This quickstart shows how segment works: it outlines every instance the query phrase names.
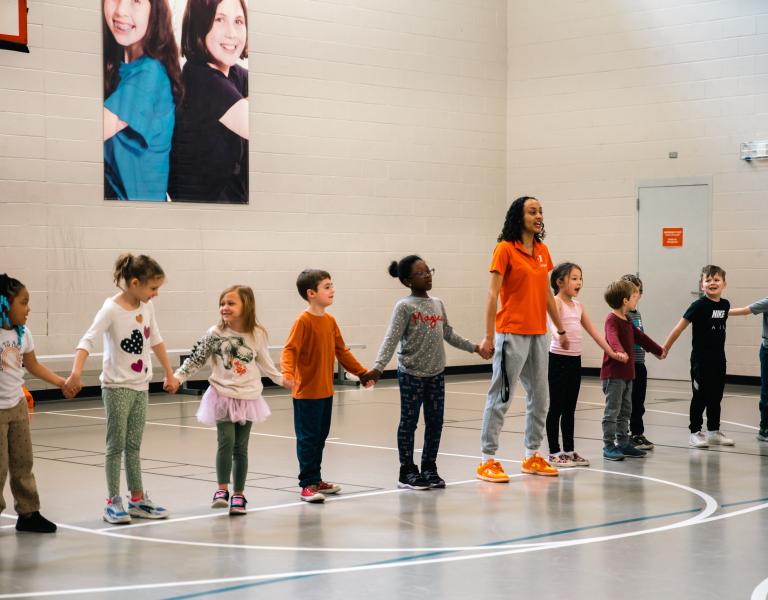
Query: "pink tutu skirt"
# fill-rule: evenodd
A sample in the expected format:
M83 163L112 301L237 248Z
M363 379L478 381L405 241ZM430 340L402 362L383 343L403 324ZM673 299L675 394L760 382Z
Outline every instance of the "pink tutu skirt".
M261 395L254 399L236 399L220 395L214 386L209 386L202 398L196 416L199 422L208 426L215 426L217 422L232 422L244 425L247 420L256 423L265 421L271 414L270 408Z

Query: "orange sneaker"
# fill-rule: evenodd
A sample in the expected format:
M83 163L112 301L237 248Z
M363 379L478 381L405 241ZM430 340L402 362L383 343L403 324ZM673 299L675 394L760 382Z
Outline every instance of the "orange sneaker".
M525 458L522 463L522 473L546 476L558 476L558 470L550 465L544 458L535 452L533 456Z
M509 476L505 473L501 464L492 458L491 458L486 461L479 464L477 468L477 478L486 481L502 483L509 482Z

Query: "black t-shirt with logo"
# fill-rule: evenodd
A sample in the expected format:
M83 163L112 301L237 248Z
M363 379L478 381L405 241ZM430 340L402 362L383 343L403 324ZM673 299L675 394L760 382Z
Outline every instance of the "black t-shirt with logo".
M691 363L696 364L721 364L726 362L725 352L726 326L730 304L728 300L722 298L717 302L713 301L707 297L703 296L691 304L682 317L692 323L692 344Z

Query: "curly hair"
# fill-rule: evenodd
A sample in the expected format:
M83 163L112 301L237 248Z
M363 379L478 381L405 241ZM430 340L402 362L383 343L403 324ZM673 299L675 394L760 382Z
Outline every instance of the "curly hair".
M19 345L21 345L24 332L24 325L13 326L9 318L10 307L14 298L20 294L25 287L20 281L5 274L0 274L0 327L16 329Z
M505 241L522 241L524 206L526 201L531 200L536 200L536 197L526 196L522 196L513 201L506 214L502 230L497 239L498 242ZM542 225L542 232L534 234L534 239L541 243L545 237L545 231Z

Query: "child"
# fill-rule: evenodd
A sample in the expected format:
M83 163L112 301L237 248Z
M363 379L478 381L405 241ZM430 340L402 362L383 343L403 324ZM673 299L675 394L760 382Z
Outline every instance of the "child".
M411 290L411 294L397 302L373 369L368 373L375 382L380 378L396 347L400 343L397 374L401 398L401 414L397 435L400 463L398 487L419 490L445 487L445 481L438 475L436 463L443 424L445 391L444 384L445 353L443 341L470 353L479 352L479 346L456 334L449 324L443 301L427 294L431 289L434 269L430 269L422 258L416 255L410 255L389 265L389 274ZM425 431L420 473L413 460L414 448L414 437L422 404L424 408Z
M706 265L701 272L700 286L705 295L692 303L667 338L664 347L667 353L689 323L693 323L691 362L692 397L690 406L689 445L696 448L704 448L713 445L734 446L734 441L726 436L720 429L721 403L725 384L726 364L725 348L726 324L730 307L729 301L720 297L726 286L725 271L717 265ZM706 409L708 436L702 432L703 418Z
M173 201L236 203L248 203L248 143L249 135L248 70L239 63L248 56L247 11L245 0L188 0L182 24L182 55L187 59L183 68L184 98L179 107L172 146L169 193Z
M190 355L174 375L179 385L211 360L212 370L209 380L210 386L202 398L197 417L200 422L209 426L216 426L218 435L218 448L216 458L218 489L213 495L212 508L228 507L231 515L245 514L247 501L243 493L248 470L248 444L252 422L263 422L272 413L261 394L263 389L262 372L279 385L283 385L283 377L276 368L268 352L266 331L257 320L254 294L250 286L234 285L224 290L219 297L220 322L211 328L195 345ZM228 489L234 463L234 492L231 498Z
M729 316L739 316L753 314L763 314L763 322L762 341L759 352L761 381L761 388L759 404L760 421L757 439L762 442L768 442L768 296L743 308L730 309Z
M157 296L165 276L161 266L150 257L143 255L122 254L117 260L114 269L114 282L122 291L106 300L91 325L78 344L71 374L66 384L79 389L82 370L88 355L94 351L102 337L104 346L103 369L100 378L107 421L105 467L107 482L108 498L103 517L105 521L114 524L131 522L131 516L152 519L163 519L169 516L168 511L152 501L144 491L141 478L140 449L145 423L149 383L152 378L152 367L149 347L154 351L164 369L166 388L172 388L177 385L157 323L151 299ZM121 458L123 453L130 496L126 513L119 492Z
M28 290L22 283L6 274L1 274L0 282L0 445L0 513L6 508L3 492L6 476L10 472L11 488L17 515L16 530L25 532L52 533L58 528L39 513L40 504L35 478L32 472L33 458L27 403L22 388L24 367L31 374L60 388L64 387L65 380L37 361L32 334L25 326L30 311Z
M602 422L604 449L603 456L606 460L622 461L625 457L638 458L646 456L646 451L635 448L628 437L628 425L632 404L631 400L632 384L634 377L634 361L622 362L612 358L606 352L604 356L600 376L606 399L606 405ZM607 287L604 298L613 311L605 319L605 337L608 344L615 352L630 353L635 343L662 359L666 356L666 351L631 323L627 317L628 311L636 309L639 296L639 289L629 281L621 279L612 283Z
M281 367L285 383L293 390L294 423L297 440L297 453L300 469L299 477L300 499L309 502L324 502L325 495L338 493L341 489L338 485L323 481L321 477L321 466L323 449L330 429L333 395L333 375L334 357L349 372L359 376L364 385L370 381L367 371L355 358L345 344L335 319L325 311L334 301L334 289L330 274L323 270L309 269L301 272L296 283L299 294L308 303L308 307L294 322L281 354Z
M579 266L569 261L556 266L551 273L550 280L562 325L569 343L567 349L560 344L554 324L548 319L553 334L550 346L548 375L550 403L546 421L546 429L550 452L548 459L555 468L584 467L589 466L589 461L574 450L574 429L575 413L581 382L582 327L609 356L623 364L629 359L624 352L614 352L605 339L595 328L581 303L575 299L582 287L582 272ZM562 429L563 443L562 452L560 447L558 429Z
M166 197L169 169L169 157L175 118L175 103L181 96L181 79L177 46L172 27L171 14L167 0L104 0L104 93L103 128L105 180L105 197L114 199L165 201Z
M632 411L630 419L630 437L633 445L637 448L643 450L654 450L654 444L644 436L644 428L643 417L645 410L644 406L647 387L647 369L645 365L645 351L640 345L635 344L633 349L634 355L635 377L632 387ZM629 319L638 330L644 331L642 317L638 309L633 309L626 314ZM621 279L629 281L637 287L639 292L639 300L643 296L643 284L639 277L633 274L624 274Z

